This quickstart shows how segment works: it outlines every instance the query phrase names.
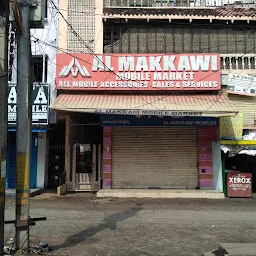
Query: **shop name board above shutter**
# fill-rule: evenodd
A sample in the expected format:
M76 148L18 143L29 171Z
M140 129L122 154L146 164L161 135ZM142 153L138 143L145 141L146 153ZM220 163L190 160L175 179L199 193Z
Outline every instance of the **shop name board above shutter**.
M102 126L217 126L218 124L218 120L217 118L207 117L179 117L177 118L165 116L159 116L161 117L155 116L132 116L126 115L128 116L116 115L101 115L100 118L100 122Z
M220 54L168 54L164 55L156 54L122 54L114 55L70 54L61 53L57 55L57 63L56 67L57 77L57 89L62 90L111 90L126 91L130 90L143 91L195 91L202 90L200 91L220 90Z

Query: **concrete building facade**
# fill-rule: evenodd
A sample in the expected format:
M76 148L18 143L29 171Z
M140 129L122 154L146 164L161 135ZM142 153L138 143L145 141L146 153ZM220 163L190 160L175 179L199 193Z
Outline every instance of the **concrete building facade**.
M255 8L248 9L249 2L235 7L231 4L215 6L211 2L161 1L92 1L66 1L60 3L59 32L56 83L58 96L51 108L65 120L65 168L67 189L71 191L87 190L92 191L111 189L146 189L150 188L198 190L208 190L223 193L225 189L225 171L222 165L220 143L225 144L227 140L241 139L244 133L255 128L255 119L254 112L255 104L254 89L248 85L247 92L240 88L240 95L235 80L238 84L245 75L249 79L255 76ZM197 69L193 69L193 60L202 60ZM210 70L202 67L207 63L217 65ZM185 71L195 73L195 78L189 77ZM233 129L240 118L240 129ZM165 70L170 73L162 75ZM188 63L183 62L187 58Z

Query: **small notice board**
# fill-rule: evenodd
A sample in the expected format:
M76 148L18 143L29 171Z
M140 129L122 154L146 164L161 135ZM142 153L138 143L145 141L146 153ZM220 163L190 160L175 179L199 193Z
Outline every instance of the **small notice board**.
M228 197L251 197L252 195L252 174L250 173L239 173L233 174L231 173L227 175L227 187Z

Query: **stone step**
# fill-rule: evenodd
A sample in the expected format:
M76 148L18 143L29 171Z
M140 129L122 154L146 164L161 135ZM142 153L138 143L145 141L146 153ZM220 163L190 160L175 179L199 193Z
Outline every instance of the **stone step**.
M97 197L102 198L106 197L129 198L182 198L215 199L224 199L225 197L224 193L213 191L215 190L211 190L183 189L101 189L101 190L97 192Z

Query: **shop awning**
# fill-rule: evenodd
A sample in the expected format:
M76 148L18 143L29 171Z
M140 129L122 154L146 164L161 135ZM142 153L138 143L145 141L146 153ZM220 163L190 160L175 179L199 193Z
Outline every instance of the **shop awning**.
M235 116L238 112L229 100L227 96L223 94L221 95L122 95L110 94L106 95L100 94L60 94L50 108L54 110L64 111L106 114L139 115L182 116L205 116L212 117L231 116Z

